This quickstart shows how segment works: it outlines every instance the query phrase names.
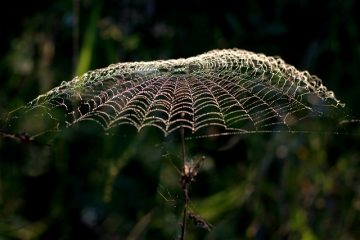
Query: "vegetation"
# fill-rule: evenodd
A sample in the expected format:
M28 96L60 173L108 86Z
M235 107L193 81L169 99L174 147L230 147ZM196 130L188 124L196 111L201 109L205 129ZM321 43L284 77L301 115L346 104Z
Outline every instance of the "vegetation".
M3 11L0 32L2 37L0 71L0 113L3 121L7 113L77 74L118 62L187 57L218 48L241 48L270 55L279 55L287 62L301 69L306 69L322 78L324 85L335 91L338 98L347 104L351 115L355 119L360 107L356 99L360 89L357 79L359 66L360 46L356 3L349 1L340 2L333 0L323 3L311 1L278 1L261 5L259 1L245 1L241 4L219 2L214 6L206 1L181 1L171 4L165 1L64 1L42 1L25 3L20 9L17 2L9 2L9 7ZM24 133L2 133L0 140L0 239L173 239L179 236L182 210L182 192L179 185L182 148L179 133L174 133L165 138L159 130L145 127L139 134L134 129L127 127L115 129L107 136L97 124L89 122L73 126L53 136L46 134L34 139ZM213 226L212 232L198 227L188 219L187 239L360 239L360 196L358 171L360 167L360 130L359 123L338 125L329 133L316 133L317 125L307 133L261 133L186 140L188 156L196 163L204 156L205 160L189 190L191 211ZM36 122L28 120L30 125L36 127Z

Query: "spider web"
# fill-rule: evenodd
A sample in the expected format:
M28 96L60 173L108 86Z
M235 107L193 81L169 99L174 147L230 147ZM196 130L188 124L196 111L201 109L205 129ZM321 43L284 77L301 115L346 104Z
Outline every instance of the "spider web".
M328 108L337 109L344 106L334 95L333 91L328 91L319 78L285 63L282 59L237 49L230 50L214 50L197 56L184 59L122 63L114 64L104 68L88 72L68 82L64 82L57 87L31 101L25 108L27 112L41 109L42 114L47 116L58 124L69 126L84 121L92 121L97 123L107 130L123 124L133 125L138 131L147 126L157 127L166 135L182 127L189 129L192 134L206 127L211 127L218 129L212 134L237 133L242 133L272 129L284 129L290 132L295 124L305 118L324 116ZM62 109L61 117L54 111Z

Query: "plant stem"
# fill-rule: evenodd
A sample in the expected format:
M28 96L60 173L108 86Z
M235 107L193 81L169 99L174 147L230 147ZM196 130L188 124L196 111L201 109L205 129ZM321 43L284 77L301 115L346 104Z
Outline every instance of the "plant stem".
M183 164L182 171L182 175L180 181L181 186L182 186L184 198L184 202L183 217L181 227L181 231L180 240L185 240L186 232L186 227L188 214L187 212L189 196L188 195L188 189L189 185L185 180L184 182L184 177L185 177L187 173L186 172L187 163L185 146L184 135L184 129L182 126L180 129L180 134L182 149L182 160Z
M181 231L180 240L185 240L186 231L187 217L187 204L185 201L183 213L183 217L181 227Z

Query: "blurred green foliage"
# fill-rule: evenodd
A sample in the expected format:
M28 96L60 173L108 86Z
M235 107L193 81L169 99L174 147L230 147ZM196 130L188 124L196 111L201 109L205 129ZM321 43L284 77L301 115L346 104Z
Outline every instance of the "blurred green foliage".
M80 0L9 2L1 15L0 77L0 112L3 120L7 112L20 106L42 93L82 72L117 62L188 57L216 48L241 48L270 55L279 55L287 62L301 69L306 69L322 78L325 85L335 91L337 97L347 104L354 119L360 109L357 98L360 88L358 78L360 66L360 24L358 11L360 7L356 1L301 1L224 1L213 3L198 0L173 2L136 0L102 1ZM178 235L181 210L181 193L178 182L179 177L180 147L177 133L165 138L155 129L146 129L138 134L132 127L119 128L107 136L96 124L86 123L66 129L50 139L43 137L31 142L0 137L0 239L174 239ZM360 129L358 123L348 128L348 134L301 134L277 133L228 136L205 139L191 139L186 142L191 156L195 158L205 155L206 162L191 189L192 209L215 226L212 232L190 226L187 239L360 239L360 207ZM74 53L74 30L79 32L80 53ZM74 4L78 4L79 16L74 15ZM79 21L78 29L74 29L74 21L77 17ZM75 64L70 60L79 55Z

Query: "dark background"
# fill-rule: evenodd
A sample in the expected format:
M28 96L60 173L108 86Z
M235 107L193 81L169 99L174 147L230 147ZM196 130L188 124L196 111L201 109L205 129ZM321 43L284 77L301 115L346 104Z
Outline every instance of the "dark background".
M359 78L360 36L359 5L354 1L300 1L222 1L211 3L207 1L157 1L153 0L85 1L62 1L9 1L0 14L0 112L3 120L6 113L78 74L117 62L188 57L213 49L240 48L269 55L281 56L286 62L320 77L327 88L334 91L339 99L347 105L348 119L358 119L360 108L358 98L360 91ZM178 185L180 153L179 136L175 134L165 138L154 129L146 129L139 134L129 130L106 136L95 124L88 123L66 129L52 137L50 145L43 140L30 142L6 137L0 138L0 239L174 239L178 235L181 210L181 192ZM356 123L348 126L345 135L334 131L328 134L302 134L274 133L187 140L190 155L195 160L204 154L206 162L191 189L192 209L215 226L212 232L190 226L188 230L188 239L360 239L360 151L360 126ZM74 42L74 29L79 32L78 47ZM79 20L79 28L73 26L77 15ZM80 11L74 11L74 2Z

